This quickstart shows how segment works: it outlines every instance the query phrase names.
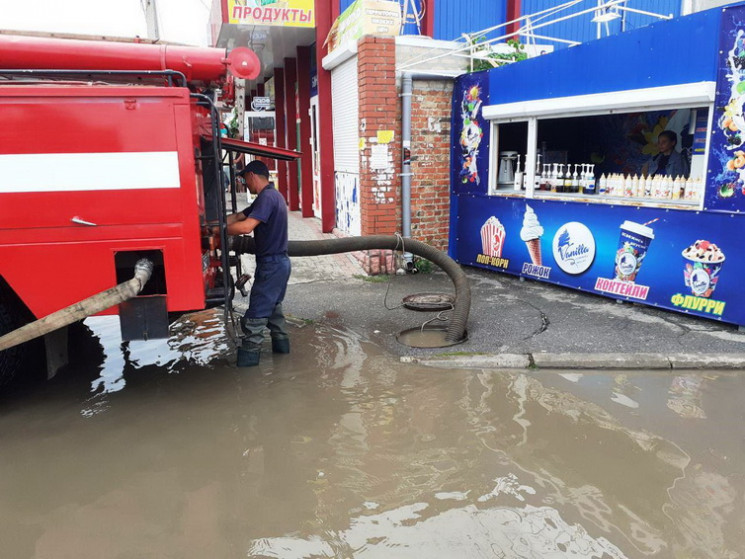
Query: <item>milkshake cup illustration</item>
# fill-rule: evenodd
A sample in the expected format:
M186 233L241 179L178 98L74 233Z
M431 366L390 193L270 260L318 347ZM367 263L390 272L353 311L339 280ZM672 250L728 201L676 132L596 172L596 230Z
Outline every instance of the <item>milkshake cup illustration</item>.
M525 242L530 255L531 261L534 265L541 266L542 262L540 239L544 232L533 209L526 205L522 228L520 234L521 239Z
M620 235L618 248L615 261L615 278L622 281L634 282L638 274L642 263L647 253L650 244L654 237L653 230L649 227L645 225L630 221L624 221L620 227Z
M714 291L719 280L719 275L725 259L725 255L717 245L707 240L698 240L682 251L682 255L684 259L684 278L685 284L690 290L693 295L707 298L711 296Z
M504 227L496 217L492 216L485 222L481 228L482 251L486 256L501 257L506 234Z

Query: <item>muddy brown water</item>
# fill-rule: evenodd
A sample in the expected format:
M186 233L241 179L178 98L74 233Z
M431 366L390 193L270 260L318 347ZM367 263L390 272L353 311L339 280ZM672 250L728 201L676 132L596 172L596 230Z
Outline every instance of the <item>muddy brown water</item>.
M177 328L170 342L119 344L116 322L103 318L88 322L97 336L81 343L75 366L50 382L0 398L0 556L11 558L422 558L489 557L505 558L736 558L745 556L743 376L731 373L564 373L540 371L438 370L400 363L369 339L326 322L292 328L293 353L274 357L266 350L258 369L237 370L218 316L206 312Z

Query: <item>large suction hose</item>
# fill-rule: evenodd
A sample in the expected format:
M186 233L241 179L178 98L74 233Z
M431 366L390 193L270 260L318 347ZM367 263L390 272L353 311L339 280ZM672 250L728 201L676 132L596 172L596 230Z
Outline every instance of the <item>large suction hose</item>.
M446 341L457 342L464 340L471 301L470 288L466 275L457 263L441 251L419 241L393 236L378 236L351 237L310 241L288 241L288 256L303 257L378 249L385 250L404 250L433 262L445 272L453 282L455 289L455 298L452 316L447 328ZM255 252L254 238L246 236L231 237L231 249L238 254Z

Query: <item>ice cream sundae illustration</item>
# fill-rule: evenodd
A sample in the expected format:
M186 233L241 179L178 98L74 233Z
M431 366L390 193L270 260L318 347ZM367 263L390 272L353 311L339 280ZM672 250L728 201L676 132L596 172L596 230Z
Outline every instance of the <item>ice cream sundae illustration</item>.
M526 205L526 208L523 220L523 225L520 234L521 239L525 242L529 252L532 264L542 266L542 260L540 240L544 232L533 209Z
M481 228L482 252L488 256L501 257L506 233L504 227L496 217L492 216L485 222Z
M682 255L685 261L684 276L685 285L690 289L693 295L707 298L711 296L714 291L719 280L719 274L726 256L717 245L707 240L698 240L682 251Z

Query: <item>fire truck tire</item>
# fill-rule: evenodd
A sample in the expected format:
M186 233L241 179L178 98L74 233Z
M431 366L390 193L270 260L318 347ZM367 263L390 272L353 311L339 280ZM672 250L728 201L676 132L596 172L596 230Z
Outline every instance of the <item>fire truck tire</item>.
M24 365L28 358L28 351L27 344L23 344L0 352L0 388L4 387L11 381ZM18 321L14 319L14 313L8 305L0 301L0 335L3 335L13 330L19 326Z

